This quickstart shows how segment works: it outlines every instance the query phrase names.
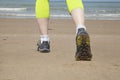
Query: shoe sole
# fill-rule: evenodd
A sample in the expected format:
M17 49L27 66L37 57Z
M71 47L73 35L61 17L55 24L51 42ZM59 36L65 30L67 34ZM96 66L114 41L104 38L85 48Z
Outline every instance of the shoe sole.
M79 34L81 35L77 35L76 40L77 49L75 57L76 61L81 61L82 60L87 61L91 61L92 57L90 45L90 41L89 36L88 34Z
M40 49L38 46L37 51L43 52L41 53L46 53L50 52L50 50L45 48L46 49Z

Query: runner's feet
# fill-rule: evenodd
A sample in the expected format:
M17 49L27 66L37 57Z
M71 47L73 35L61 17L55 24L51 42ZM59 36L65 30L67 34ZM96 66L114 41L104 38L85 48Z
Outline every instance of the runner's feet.
M47 41L43 41L41 44L41 41L38 41L37 46L38 46L37 51L39 51L45 53L51 52L50 51L50 43Z
M75 56L76 61L85 60L85 61L89 61L93 58L92 57L90 46L90 41L88 33L86 32L84 28L82 28L78 29L78 30L76 38L76 50L77 48Z

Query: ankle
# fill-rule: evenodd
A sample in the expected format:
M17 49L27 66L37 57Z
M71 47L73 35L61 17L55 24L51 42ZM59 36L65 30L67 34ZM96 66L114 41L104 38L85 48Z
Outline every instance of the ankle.
M44 41L48 41L49 43L49 36L47 35L40 35L40 39L41 43Z
M76 28L76 35L77 33L80 28L84 28L86 31L86 29L85 25L77 25Z

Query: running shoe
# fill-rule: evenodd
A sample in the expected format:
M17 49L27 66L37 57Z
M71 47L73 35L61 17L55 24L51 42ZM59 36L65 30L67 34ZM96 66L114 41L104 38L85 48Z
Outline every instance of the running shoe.
M76 52L75 57L76 61L84 60L87 61L91 61L92 57L90 45L90 39L88 34L84 28L82 28L78 29L78 30L76 38Z
M42 53L46 53L50 52L50 42L46 41L43 41L41 44L41 41L38 41L37 46L38 46L37 51L44 52Z

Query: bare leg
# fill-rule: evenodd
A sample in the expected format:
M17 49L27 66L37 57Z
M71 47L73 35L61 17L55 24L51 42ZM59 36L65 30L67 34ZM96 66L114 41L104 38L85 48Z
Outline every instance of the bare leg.
M78 31L78 29L83 28L86 30L86 28L84 24L85 19L84 18L84 9L78 8L75 9L71 11L71 15L76 26L76 35Z
M74 21L76 26L79 25L84 25L84 10L79 8L75 8L77 9L72 10L71 15Z
M50 40L49 42L48 29L48 23L49 19L47 18L41 18L36 20L38 20L38 21L40 33L41 35L40 34L40 39L37 44L38 46L37 50L41 52L50 52L50 42L49 44Z
M48 23L49 19L47 18L41 18L36 20L38 21L38 22L41 35L48 35Z

